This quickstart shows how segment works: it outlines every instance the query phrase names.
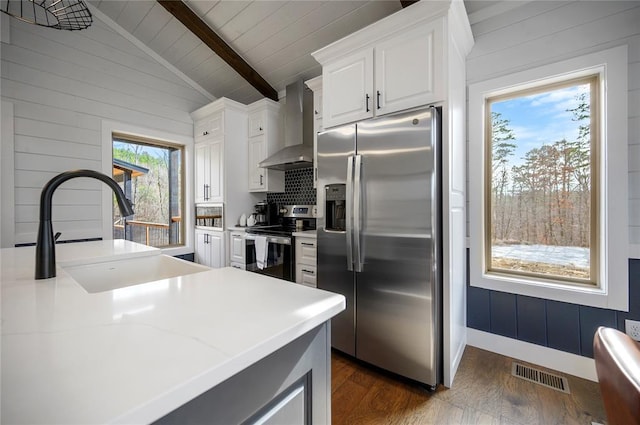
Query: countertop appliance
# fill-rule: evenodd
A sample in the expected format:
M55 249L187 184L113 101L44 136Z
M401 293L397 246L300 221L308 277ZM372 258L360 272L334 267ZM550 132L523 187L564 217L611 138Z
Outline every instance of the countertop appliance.
M442 380L441 303L442 286L441 269L440 119L437 108L429 107L347 125L318 134L318 224L318 288L342 294L347 298L347 309L332 320L332 345L339 350L366 362L419 382L434 389Z
M277 224L252 226L246 228L245 245L246 270L271 276L290 281L295 282L295 243L294 232L304 230L316 230L315 205L283 205L278 209ZM262 238L266 252L266 261L260 269L260 257L263 248L257 246Z
M262 201L254 205L255 221L256 221L255 225L263 226L266 225L273 225L277 224L278 220L278 205L273 202Z

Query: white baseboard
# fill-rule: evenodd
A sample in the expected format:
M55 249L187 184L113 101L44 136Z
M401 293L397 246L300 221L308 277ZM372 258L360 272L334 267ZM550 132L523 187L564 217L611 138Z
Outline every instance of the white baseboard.
M467 328L467 344L479 348L541 366L571 375L597 382L595 363L593 359L513 339L470 328Z

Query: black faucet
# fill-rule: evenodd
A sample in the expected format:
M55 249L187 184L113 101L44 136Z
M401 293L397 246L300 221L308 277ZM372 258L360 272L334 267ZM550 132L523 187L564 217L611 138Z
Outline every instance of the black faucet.
M39 226L36 247L36 256L35 279L46 279L56 276L55 241L58 235L54 238L51 220L52 200L54 192L59 185L70 179L78 177L89 177L97 179L105 183L114 191L121 213L123 217L128 217L134 214L132 206L120 187L113 179L101 173L91 170L75 170L61 173L50 180L42 189L40 201Z

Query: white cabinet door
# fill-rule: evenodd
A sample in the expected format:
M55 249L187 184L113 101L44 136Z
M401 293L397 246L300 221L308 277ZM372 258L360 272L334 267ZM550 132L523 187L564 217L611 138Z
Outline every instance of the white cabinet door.
M210 117L197 121L194 125L194 138L197 143L211 137L222 136L224 133L224 123L223 119L224 117L224 112L218 112Z
M230 261L233 265L233 263L245 264L245 245L244 232L231 232L230 235Z
M225 266L225 237L224 232L207 231L196 229L195 234L196 240L194 258L195 262L205 265L212 268L219 268Z
M443 29L442 20L422 26L380 43L375 48L375 82L374 105L376 115L386 114L442 100L444 96L442 84L442 33Z
M195 202L204 202L209 201L210 187L210 156L209 154L210 150L208 144L195 144Z
M219 139L208 143L209 147L210 186L208 201L215 202L224 202L224 165L223 140Z
M266 121L266 111L258 111L250 114L248 118L248 132L250 137L258 136L264 134Z
M224 232L209 232L209 236L207 242L210 247L210 267L215 268L220 268L226 266L225 239Z
M195 245L194 260L195 262L206 266L211 267L210 260L210 253L209 244L207 243L208 237L207 239L208 232L201 230L195 230L195 237L196 241Z
M265 171L264 169L259 167L258 163L264 159L266 154L264 136L257 136L249 139L249 157L248 161L249 173L249 191L257 191L264 190L266 186Z
M323 123L326 128L349 122L365 119L373 116L373 49L366 49L323 67Z
M223 153L223 143L221 139L214 140L195 144L195 202L223 202L223 178L224 174Z

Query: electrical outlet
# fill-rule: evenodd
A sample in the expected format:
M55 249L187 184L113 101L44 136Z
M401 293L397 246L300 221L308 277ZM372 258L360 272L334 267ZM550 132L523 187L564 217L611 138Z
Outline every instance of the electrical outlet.
M640 341L640 321L638 321L626 319L625 322L625 326L626 334L630 336L636 341Z

